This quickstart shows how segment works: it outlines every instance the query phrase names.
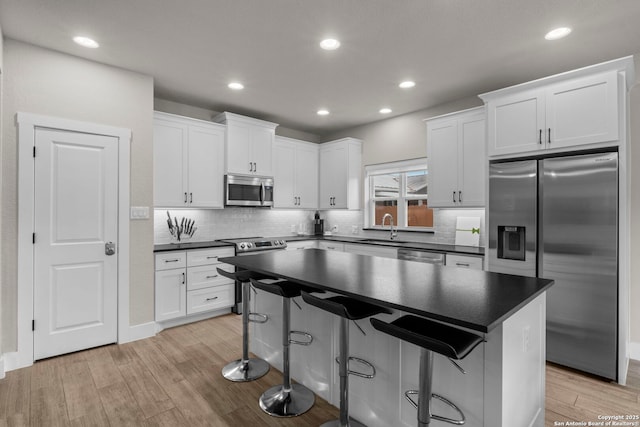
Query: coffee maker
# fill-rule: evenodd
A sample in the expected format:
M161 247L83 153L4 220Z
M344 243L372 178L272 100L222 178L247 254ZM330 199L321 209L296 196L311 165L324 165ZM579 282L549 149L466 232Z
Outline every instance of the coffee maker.
M317 210L314 217L314 235L323 235L324 231L324 220L319 218L319 213Z

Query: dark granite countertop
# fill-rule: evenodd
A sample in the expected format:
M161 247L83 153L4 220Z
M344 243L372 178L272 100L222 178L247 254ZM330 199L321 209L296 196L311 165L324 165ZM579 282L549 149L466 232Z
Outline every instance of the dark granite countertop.
M451 268L435 265L394 259L315 249L301 251L279 251L245 256L221 258L221 261L246 269L275 276L395 309L438 320L484 333L489 332L552 285L553 281L548 280L467 269Z
M226 247L233 247L233 244L223 242L215 241L206 241L204 242L188 242L176 244L172 243L168 244L164 244L154 245L154 252L159 252L180 250L201 249L205 248Z
M425 250L439 252L451 252L466 255L484 256L484 248L480 247L453 245L434 243L408 242L406 241L395 241L362 237L342 236L338 235L330 236L317 236L313 235L299 236L288 235L290 236L281 236L269 237L272 239L284 240L289 242L311 240L321 240L372 245ZM206 242L200 242L173 244L160 244L154 246L154 252L195 249L224 246L229 246L230 244L218 241L208 241Z

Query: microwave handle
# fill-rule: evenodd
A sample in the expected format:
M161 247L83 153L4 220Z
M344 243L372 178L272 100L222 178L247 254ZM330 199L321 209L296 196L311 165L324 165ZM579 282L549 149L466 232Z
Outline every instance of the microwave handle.
M262 206L264 204L265 196L266 198L265 191L265 186L263 181L261 184L261 188L260 201Z

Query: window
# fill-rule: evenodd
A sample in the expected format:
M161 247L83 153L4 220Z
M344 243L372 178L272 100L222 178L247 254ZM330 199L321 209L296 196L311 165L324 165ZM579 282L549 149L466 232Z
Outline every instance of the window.
M381 228L383 215L390 214L394 219L394 223L399 229L410 230L433 230L433 210L428 207L427 188L428 190L426 158L407 161L367 166L365 168L365 199L365 228ZM385 224L385 229L389 224L388 220Z

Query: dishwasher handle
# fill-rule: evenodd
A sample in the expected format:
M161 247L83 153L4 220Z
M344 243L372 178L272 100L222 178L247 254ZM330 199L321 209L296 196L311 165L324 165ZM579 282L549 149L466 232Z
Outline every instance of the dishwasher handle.
M405 260L427 263L434 264L445 264L445 254L443 253L410 249L399 248L397 255L398 259Z

